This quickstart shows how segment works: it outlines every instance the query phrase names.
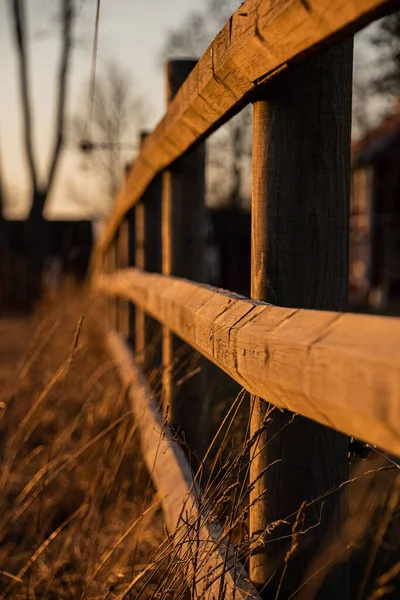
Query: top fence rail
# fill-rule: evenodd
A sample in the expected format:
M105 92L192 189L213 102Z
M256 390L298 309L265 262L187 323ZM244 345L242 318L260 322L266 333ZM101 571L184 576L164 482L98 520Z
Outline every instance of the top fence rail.
M95 265L107 249L127 211L136 204L156 174L169 166L195 144L203 139L253 100L258 87L286 67L328 41L337 41L352 34L371 22L400 7L399 0L247 0L232 16L211 44L170 103L167 112L156 128L147 138L125 181L118 194L114 206L95 251Z

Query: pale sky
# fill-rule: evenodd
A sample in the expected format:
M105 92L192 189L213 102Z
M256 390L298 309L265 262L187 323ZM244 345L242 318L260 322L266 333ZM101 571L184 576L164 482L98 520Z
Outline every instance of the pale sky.
M164 81L160 55L168 30L183 24L190 11L203 8L207 0L102 0L98 57L98 71L109 58L117 61L132 77L139 93L145 100L148 118L142 127L153 128L164 112ZM25 165L21 142L21 126L17 72L8 6L9 0L0 0L0 157L7 196L10 202L8 215L21 217L27 208L27 183ZM59 58L59 34L54 23L54 13L59 5L59 0L27 0L29 12L31 86L34 108L35 142L42 170L46 164L51 146L51 134L53 130L54 81ZM106 202L97 185L95 177L82 169L83 159L79 152L66 149L60 164L57 181L48 210L49 215L60 217L67 214L89 216L105 208ZM68 111L69 116L87 112L85 92L90 73L91 55L96 0L84 0L84 9L75 32L78 41L72 55L72 66L69 86ZM370 70L371 57L363 51L357 53ZM363 45L357 42L360 51Z
M201 0L102 0L98 59L100 68L101 62L111 58L116 60L130 72L140 93L145 99L149 117L146 126L153 127L162 115L164 107L164 89L163 74L160 62L160 51L166 37L167 30L183 22L189 11L201 7ZM8 0L0 0L0 153L3 175L8 193L19 213L24 204L26 181L24 161L21 149L21 136L17 71L12 42ZM57 31L52 32L51 13L59 3L53 0L28 0L30 30L33 35L30 45L31 75L35 122L35 141L43 168L49 151L53 126L54 76L59 54L59 36ZM82 42L73 53L69 102L69 114L75 114L80 107L84 90L90 74L91 48L95 11L95 1L86 0L84 12L81 17L77 33ZM59 180L52 198L52 206L55 213L87 210L69 202L65 182L72 177L79 180L79 185L87 188L83 193L88 195L88 203L95 206L96 202L90 195L90 189L94 184L77 169L81 160L76 153L66 152L59 173ZM86 114L86 105L82 109ZM43 30L45 35L39 36Z

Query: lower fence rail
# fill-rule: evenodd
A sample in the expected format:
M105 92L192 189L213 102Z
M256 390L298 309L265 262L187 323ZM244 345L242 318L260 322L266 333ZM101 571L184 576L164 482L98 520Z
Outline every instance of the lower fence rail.
M125 269L108 276L102 275L97 278L95 284L98 290L107 295L122 297L133 302L172 331L222 369L252 394L260 397L277 406L302 415L394 454L400 455L400 319L354 314L277 307L181 279L143 272L135 269Z
M134 362L132 354L120 335L115 332L108 332L106 336L106 345L119 371L122 382L126 386L131 403L134 417L137 421L143 457L161 500L168 530L173 537L173 542L180 560L186 563L185 571L189 586L196 591L196 596L209 600L220 598L223 589L222 597L240 600L260 599L238 559L234 548L230 546L224 534L194 478L189 463L180 446L174 439L169 427L164 423L160 412L144 375Z

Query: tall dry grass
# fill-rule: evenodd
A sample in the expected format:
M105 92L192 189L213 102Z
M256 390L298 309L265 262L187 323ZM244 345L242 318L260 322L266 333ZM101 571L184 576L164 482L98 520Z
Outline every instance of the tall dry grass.
M142 568L165 537L160 505L142 461L130 407L115 370L104 350L101 336L96 323L96 314L79 294L69 294L67 302L46 304L35 317L37 324L36 333L19 365L10 365L11 374L2 391L0 421L0 598L114 598ZM149 586L147 597L152 594Z
M214 438L195 475L198 489L199 516L194 517L183 508L181 523L174 533L165 532L160 503L141 458L137 432L138 423L133 422L131 408L109 356L104 352L101 325L103 313L86 295L74 292L49 304L43 303L36 317L37 332L3 390L0 418L0 598L130 599L183 600L187 598L208 598L211 585L218 576L218 600L230 599L223 573L232 568L235 574L247 564L250 553L267 549L273 542L278 523L272 523L254 539L248 539L249 494L255 482L249 480L249 463L254 453L267 450L258 446L261 430L248 439L249 397L216 372L211 372L212 391L205 406ZM375 461L352 464L350 481L343 482L340 490L328 490L322 499L306 499L297 512L282 519L288 530L287 550L280 563L270 568L278 573L279 586L266 586L263 595L274 600L290 600L281 593L288 568L311 534L303 526L302 512L319 507L333 494L347 493L350 513L315 558L293 598L308 600L320 597L326 577L340 564L347 563L350 569L352 599L400 598L399 478L397 468L381 457ZM192 360L177 358L174 373L177 382L195 371ZM207 570L207 563L214 547L223 549L220 566ZM204 552L204 541L211 530L217 542ZM158 372L152 377L155 388L159 391ZM226 541L235 549L228 557ZM185 448L185 441L176 434L176 441Z

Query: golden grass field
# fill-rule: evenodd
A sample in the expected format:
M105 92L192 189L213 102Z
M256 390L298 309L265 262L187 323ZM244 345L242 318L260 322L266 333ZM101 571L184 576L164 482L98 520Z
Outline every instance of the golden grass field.
M115 598L143 567L164 538L164 527L160 506L141 459L129 405L122 390L115 370L103 348L101 333L96 326L96 307L84 301L85 295L74 293L61 305L56 301L44 303L32 318L1 324L1 387L0 441L2 464L0 483L0 598L103 598L112 593Z
M0 321L0 487L0 598L39 599L179 599L195 597L190 583L186 584L188 559L175 551L172 537L165 531L160 502L141 457L136 424L132 419L131 408L103 342L103 307L86 290L66 289L54 298L43 301L32 317ZM317 598L321 582L331 567L351 558L352 596L357 600L375 600L379 598L400 598L398 579L400 572L400 481L397 469L381 458L352 465L352 482L344 486L350 497L350 514L342 528L311 566L309 575L316 585L306 600ZM214 439L202 477L205 498L237 549L237 558L246 563L251 547L247 532L249 484L247 480L250 443L244 443L248 413L248 398L234 385L212 373L213 384L207 405ZM222 588L220 600L228 600Z

